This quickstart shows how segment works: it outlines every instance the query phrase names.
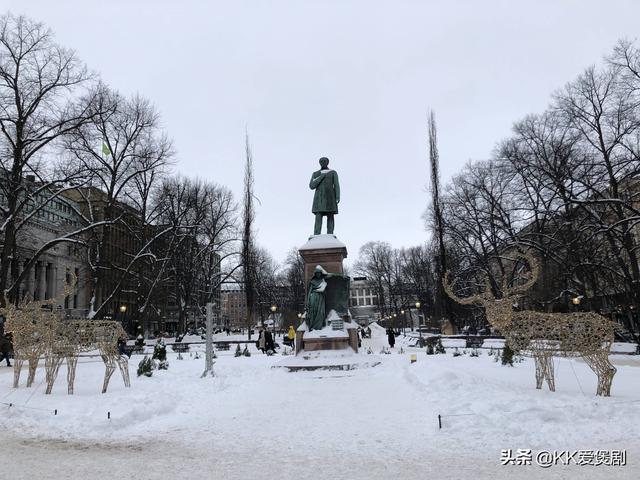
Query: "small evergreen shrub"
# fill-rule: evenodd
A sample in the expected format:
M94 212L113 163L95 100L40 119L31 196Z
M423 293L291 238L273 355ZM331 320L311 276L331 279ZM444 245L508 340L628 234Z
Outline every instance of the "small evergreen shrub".
M138 377L143 375L149 377L151 377L153 373L154 365L153 361L146 355L139 363L137 371L137 375Z
M169 368L169 364L166 358L166 345L163 339L159 339L154 347L154 351L152 357L153 359L158 361L157 369L161 370L165 370Z
M501 363L503 366L510 365L508 366L513 366L514 360L514 356L515 352L512 350L508 344L505 344L505 346L502 351L501 359Z

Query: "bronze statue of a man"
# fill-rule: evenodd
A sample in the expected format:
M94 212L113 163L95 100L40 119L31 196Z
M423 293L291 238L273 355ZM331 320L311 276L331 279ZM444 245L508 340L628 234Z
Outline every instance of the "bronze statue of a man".
M321 169L313 173L309 185L311 189L315 191L312 211L315 215L314 235L321 235L322 221L323 216L327 216L327 234L333 234L334 230L334 215L338 213L338 204L340 200L340 190L338 176L337 172L328 168L329 159L323 156L319 161Z

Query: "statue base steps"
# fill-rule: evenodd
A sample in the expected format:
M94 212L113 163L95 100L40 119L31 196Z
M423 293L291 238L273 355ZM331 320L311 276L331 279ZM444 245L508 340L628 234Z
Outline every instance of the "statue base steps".
M311 332L300 330L296 331L296 356L306 352L343 350L347 349L353 353L358 353L358 334L356 328L345 328L344 330L340 330L333 332L329 331L324 335L318 335L315 331ZM330 329L326 328L319 332L324 332Z
M325 338L321 337L315 338L309 338L303 339L303 350L306 352L322 350L342 350L350 348L348 335L344 337Z
M350 370L375 367L382 362L369 356L357 355L351 347L346 348L335 350L326 350L310 351L302 350L297 356L285 358L271 367L274 368L285 368L290 372L301 371L326 370Z

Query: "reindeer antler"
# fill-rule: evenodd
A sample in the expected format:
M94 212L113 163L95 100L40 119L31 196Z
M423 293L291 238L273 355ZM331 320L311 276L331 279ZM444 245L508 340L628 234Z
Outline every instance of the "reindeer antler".
M456 295L453 290L454 280L453 284L449 284L448 280L448 276L449 272L447 270L443 278L443 284L444 290L448 296L458 303L464 305L471 305L477 303L484 303L485 299L482 294L473 295L468 297L462 298Z
M518 252L517 256L512 260L517 263L519 259L524 259L530 268L527 281L520 285L514 285L511 287L505 287L503 292L505 296L519 295L523 294L533 286L538 279L540 270L539 263L530 252Z

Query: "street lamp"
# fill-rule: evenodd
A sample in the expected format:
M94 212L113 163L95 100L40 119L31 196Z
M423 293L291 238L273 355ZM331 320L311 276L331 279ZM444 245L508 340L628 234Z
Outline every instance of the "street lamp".
M119 307L120 315L120 320L122 324L123 327L125 327L125 316L127 308L126 305L122 305ZM131 331L130 326L128 323L126 327L129 332Z
M420 311L421 304L418 300L417 302L416 300L415 305L417 311L419 323L418 326L420 340L420 344L422 347L422 332L421 328Z
M270 309L272 313L272 321L274 337L274 340L277 334L276 331L276 323L275 314L277 310L277 309L276 305L272 305L270 308Z
M574 307L574 311L578 309L581 302L581 297L579 296L575 296L577 297L572 298L572 303Z
M405 327L406 319L405 310L403 309L401 309L401 315L403 316L402 321L402 330L403 336L405 333Z

